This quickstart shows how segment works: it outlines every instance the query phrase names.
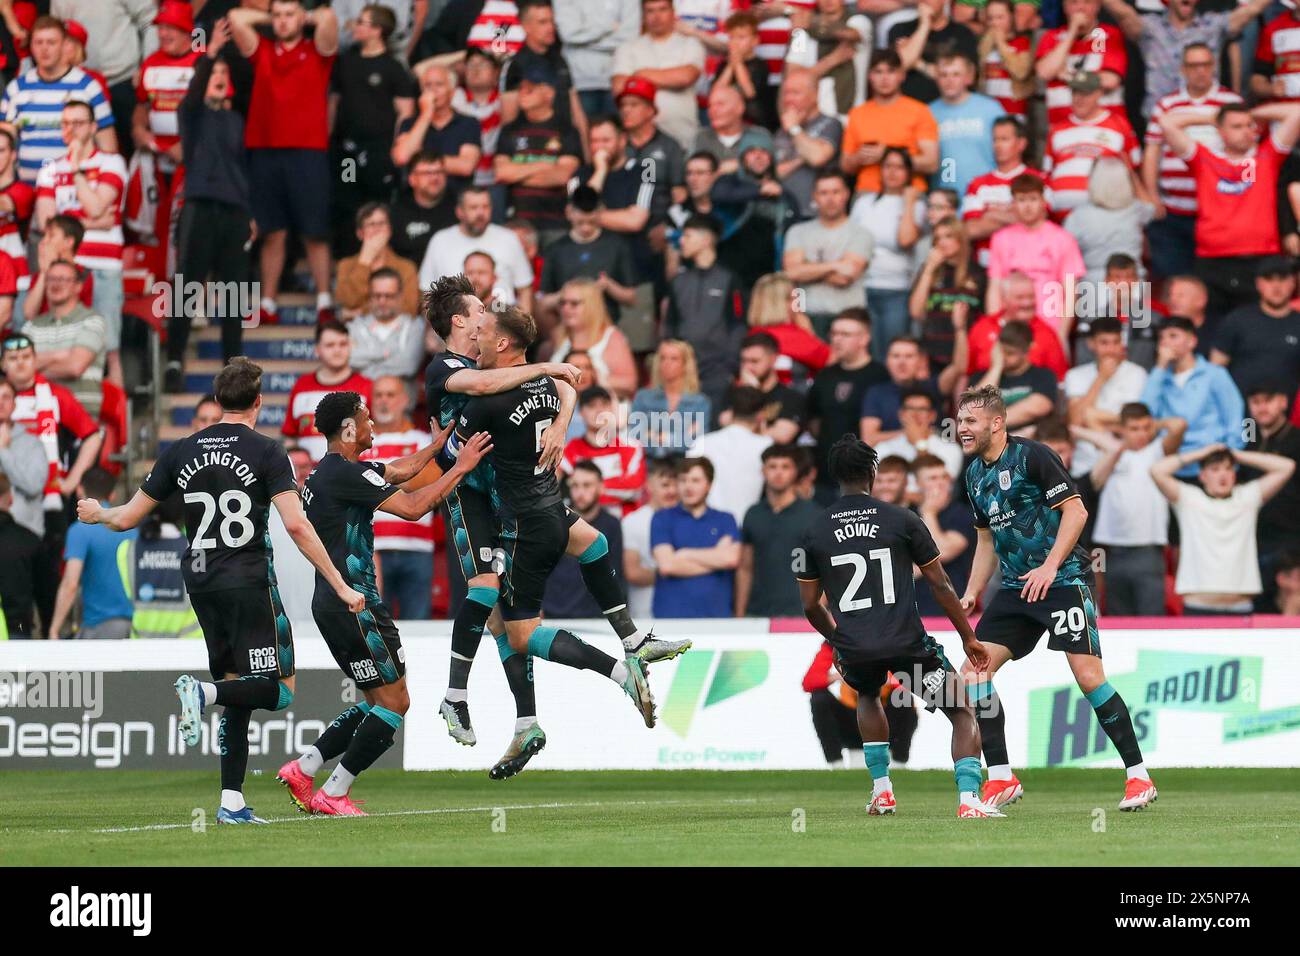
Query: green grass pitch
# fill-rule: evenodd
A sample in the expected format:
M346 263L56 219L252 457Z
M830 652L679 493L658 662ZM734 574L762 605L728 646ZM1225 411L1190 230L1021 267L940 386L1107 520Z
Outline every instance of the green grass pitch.
M900 812L893 818L867 818L863 808L870 783L865 771L789 772L566 772L533 770L506 782L491 782L484 773L372 772L358 781L353 793L374 816L367 819L309 818L293 810L284 791L267 774L250 778L245 796L271 826L217 827L215 821L218 779L213 772L6 772L0 791L0 865L338 865L342 860L377 865L793 865L862 864L969 865L1293 865L1300 840L1300 770L1168 769L1154 773L1161 795L1154 807L1136 814L1117 811L1123 775L1115 770L1024 771L1026 797L1003 820L957 821L951 773L897 771L893 777ZM191 824L196 808L206 812L207 828L196 832Z

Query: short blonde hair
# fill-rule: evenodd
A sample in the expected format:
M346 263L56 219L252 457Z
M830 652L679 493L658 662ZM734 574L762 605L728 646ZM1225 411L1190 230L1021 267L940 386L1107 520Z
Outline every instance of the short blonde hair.
M793 281L784 273L777 272L765 275L759 278L753 288L748 314L748 322L751 327L763 327L786 324L790 321L795 287Z

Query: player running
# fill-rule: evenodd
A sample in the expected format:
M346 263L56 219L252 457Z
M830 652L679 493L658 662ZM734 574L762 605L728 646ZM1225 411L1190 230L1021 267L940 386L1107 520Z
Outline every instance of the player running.
M514 736L504 756L488 772L494 780L516 775L545 746L546 737L537 722L531 659L511 649L499 611L495 611L501 582L493 563L499 552L495 515L501 506L491 462L483 462L447 498L445 513L450 543L455 549L469 589L454 621L448 689L439 710L453 739L471 747L477 742L469 716L467 684L470 670L485 625L494 636L516 704L517 717ZM555 378L562 409L540 430L539 467L552 472L561 458L575 402L579 369L559 362L478 369L475 333L487 310L463 274L438 279L424 296L425 313L433 329L447 342L447 351L433 357L426 374L426 405L443 426L454 423L472 396L499 394L541 375ZM578 558L585 584L602 608L626 652L635 653L645 664L674 658L691 646L691 641L666 641L639 630L630 615L603 534L570 512L567 553Z
M224 707L218 730L222 787L217 822L224 824L264 823L244 801L242 790L249 752L248 730L252 709L284 710L294 698L294 656L291 629L277 590L267 526L269 507L275 505L289 534L315 568L324 588L339 605L360 612L365 600L339 573L303 512L291 462L280 444L254 430L261 405L261 368L243 358L235 358L215 376L213 392L224 413L219 422L172 444L163 452L130 503L107 510L91 498L78 502L78 519L88 524L100 523L116 531L133 529L159 504L178 491L184 494L185 526L189 542L183 569L185 584L206 642L212 682L201 682L185 674L174 685L181 704L180 731L188 747L200 742L203 710L215 704Z
M308 477L303 492L307 516L323 543L332 565L365 600L360 610L342 603L318 570L312 604L313 619L340 668L362 691L366 701L340 713L306 753L282 766L276 777L289 791L293 802L304 811L328 815L366 816L349 795L353 781L390 747L410 705L405 676L405 656L395 624L376 587L372 517L377 509L407 520L416 520L443 502L449 491L478 464L491 446L486 433L466 438L456 464L434 482L410 494L396 487L422 472L442 447L451 429L443 429L427 448L388 463L358 460L373 444L373 428L368 407L357 392L345 391L326 394L315 411L315 426L328 442L326 453ZM341 755L340 761L321 789L312 793L313 778L325 762Z
M858 692L857 719L868 769L874 781L868 815L894 814L896 803L889 777L889 729L879 692L891 672L906 689L921 697L929 709L939 708L951 722L959 819L1000 817L1004 814L980 801L979 734L973 710L967 699L964 681L948 661L940 645L926 633L915 600L912 566L916 565L961 637L969 665L979 672L989 657L967 622L929 530L915 513L870 496L878 462L876 451L848 433L833 444L828 457L830 475L840 484L841 497L804 531L802 554L795 552L795 571L807 620L833 646L836 666L846 683ZM824 592L831 601L830 611L820 600Z
M572 551L572 530L589 527L563 505L554 469L543 466L543 434L561 412L561 401L554 379L540 375L508 391L474 397L463 409L443 456L455 459L467 437L483 430L491 434L494 450L491 459L500 500L496 513L497 536L503 553L504 615L508 645L513 653L538 657L579 669L593 670L620 685L636 705L647 727L654 727L654 704L645 673L646 660L625 644L626 658L620 662L582 641L569 631L541 625L541 603L546 580L566 550ZM482 370L508 369L525 364L524 353L537 337L533 318L515 307L479 315L473 337ZM626 610L612 575L595 594L608 616ZM591 544L602 545L605 539L592 529Z
M1063 651L1077 683L1124 762L1128 776L1120 810L1139 810L1156 800L1157 791L1146 770L1126 703L1106 679L1102 664L1089 556L1077 542L1088 516L1077 489L1059 458L1044 444L1006 434L1006 405L996 385L965 391L958 404L958 436L964 452L971 457L965 478L979 536L962 606L969 614L1000 564L1001 586L978 622L976 634L988 648L990 663L982 681L966 666L990 777L983 788L983 801L995 807L1016 802L1024 793L1011 768L1005 738L1005 715L991 678L1004 663L1030 654L1046 630L1049 650Z

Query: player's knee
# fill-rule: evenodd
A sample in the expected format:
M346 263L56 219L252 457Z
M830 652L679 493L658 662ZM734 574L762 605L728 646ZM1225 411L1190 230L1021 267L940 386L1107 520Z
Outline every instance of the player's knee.
M519 654L527 655L529 651L529 635L521 634L508 630L507 637L511 650Z
M280 681L278 687L278 696L277 703L273 710L278 711L285 710L292 702L294 698L294 692L292 683L284 681Z
M595 539L579 553L578 558L580 564L587 564L598 560L608 554L609 550L607 538L603 533L597 532Z
M498 576L494 573L489 572L475 575L468 580L467 584L469 588L489 588L495 590L499 590L499 581Z

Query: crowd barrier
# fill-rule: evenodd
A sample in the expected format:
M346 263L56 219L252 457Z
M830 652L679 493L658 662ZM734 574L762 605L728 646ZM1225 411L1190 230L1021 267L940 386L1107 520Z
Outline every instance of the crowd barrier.
M750 619L718 621L658 620L657 633L694 640L693 649L675 661L652 666L651 681L659 706L659 726L649 731L620 689L593 674L536 661L536 699L549 744L535 766L554 769L804 769L825 767L801 681L821 641L802 621ZM1128 703L1149 766L1300 766L1300 628L1294 618L1233 620L1102 620L1102 644L1109 679ZM186 748L178 739L173 681L180 672L204 673L207 661L202 641L6 642L0 645L0 771L29 768L215 768L216 717L211 711L198 748ZM499 756L510 737L516 713L492 641L484 641L471 674L470 699L479 746L469 749L451 741L437 712L447 678L451 622L401 622L412 705L395 747L384 757L384 765L416 770L485 770ZM1118 766L1114 753L1059 654L1040 646L1031 656L1005 667L995 684L1007 710L1006 731L1011 760L1017 767ZM298 675L296 698L284 712L256 712L251 726L250 767L255 772L271 772L306 746L357 693L335 665L312 622L297 622L294 627ZM950 767L948 723L940 714L922 714L908 767ZM604 621L575 621L566 624L584 639L613 654L617 643ZM962 659L958 637L935 622L932 632L956 662Z

